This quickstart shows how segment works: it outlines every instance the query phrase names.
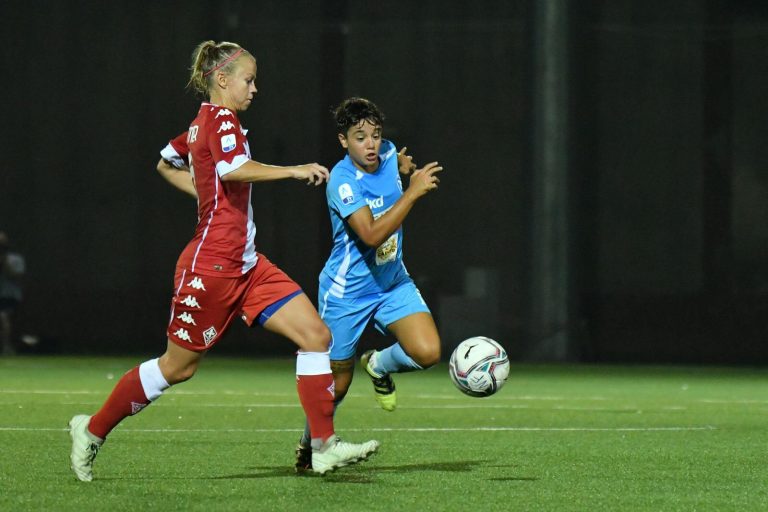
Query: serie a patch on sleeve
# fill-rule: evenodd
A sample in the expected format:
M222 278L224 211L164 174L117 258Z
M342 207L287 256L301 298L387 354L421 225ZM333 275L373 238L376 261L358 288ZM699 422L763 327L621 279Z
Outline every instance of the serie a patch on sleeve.
M338 192L343 205L347 205L351 204L354 200L354 196L351 187L348 183L344 183L338 187Z
M229 152L235 149L236 145L236 139L235 134L228 134L221 137L221 148L224 153Z

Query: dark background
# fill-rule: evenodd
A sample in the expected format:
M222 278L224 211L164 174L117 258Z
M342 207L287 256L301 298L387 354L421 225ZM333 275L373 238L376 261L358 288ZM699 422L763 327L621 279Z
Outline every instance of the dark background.
M328 109L347 96L360 95L374 100L387 116L385 136L408 148L419 164L438 159L444 167L440 189L417 204L406 222L405 262L435 314L447 352L464 337L486 334L499 340L516 360L610 361L751 364L768 363L765 335L768 319L768 149L765 124L768 113L768 9L765 2L556 0L495 2L444 0L349 1L45 2L11 0L0 3L5 98L0 171L0 226L27 260L26 298L17 318L17 332L39 335L39 350L84 353L158 353L163 350L175 259L195 230L195 201L167 185L154 170L159 150L194 118L199 100L185 90L192 49L204 39L237 41L257 57L259 95L242 118L255 159L276 165L319 161L330 168L341 156ZM330 250L330 228L322 190L287 181L253 187L258 248L296 279L315 300L318 274ZM291 345L259 329L250 332L238 323L216 350L225 354L291 354ZM370 334L363 344L384 342Z

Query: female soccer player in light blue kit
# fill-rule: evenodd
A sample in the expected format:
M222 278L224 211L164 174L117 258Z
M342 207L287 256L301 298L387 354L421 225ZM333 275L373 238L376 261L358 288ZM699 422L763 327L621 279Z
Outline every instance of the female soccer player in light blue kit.
M381 351L367 351L360 362L372 381L377 402L384 410L393 411L396 407L395 385L390 374L426 369L440 360L440 339L430 311L406 269L402 259L403 243L402 223L418 199L437 188L439 180L435 174L443 169L434 161L417 170L403 149L398 153L393 143L382 138L384 116L371 101L361 98L348 98L334 110L339 142L348 154L332 169L326 192L334 243L331 253L319 277L318 311L332 333L330 355L335 385L335 404L339 404L346 394L353 377L354 359L358 342L367 324L372 320L379 331L395 336L397 342ZM297 472L311 468L311 449L306 431L297 448ZM411 174L409 186L404 192L399 174Z

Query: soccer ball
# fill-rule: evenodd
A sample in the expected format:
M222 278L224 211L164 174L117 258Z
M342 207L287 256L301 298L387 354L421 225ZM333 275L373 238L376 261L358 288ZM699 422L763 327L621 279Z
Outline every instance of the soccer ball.
M485 397L495 394L504 384L509 374L510 365L506 352L502 346L490 338L480 336L467 339L461 342L452 353L449 363L449 374L453 383L462 393L474 397Z

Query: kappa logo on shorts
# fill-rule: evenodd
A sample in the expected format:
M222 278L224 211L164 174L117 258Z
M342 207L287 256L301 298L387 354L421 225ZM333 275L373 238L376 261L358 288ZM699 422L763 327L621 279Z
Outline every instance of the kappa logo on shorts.
M194 307L200 309L201 307L195 297L189 294L186 298L180 301L181 303L190 307Z
M195 289L198 290L206 291L205 287L200 277L194 277L188 284L187 282L187 286Z
M179 319L185 323L187 324L196 325L196 324L193 317L190 313L186 312L182 312L181 314L177 316L177 319Z
M217 333L216 329L212 326L211 326L203 332L204 341L205 345L209 345L213 340L216 337Z
M176 331L176 332L172 333L178 338L181 340L186 341L191 343L192 341L190 336L187 330L182 328L181 328Z

